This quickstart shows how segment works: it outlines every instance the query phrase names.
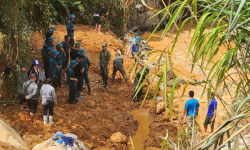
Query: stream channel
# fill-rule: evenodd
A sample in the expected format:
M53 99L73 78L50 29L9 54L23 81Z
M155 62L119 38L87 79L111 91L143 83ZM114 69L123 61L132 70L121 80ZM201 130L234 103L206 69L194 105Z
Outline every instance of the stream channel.
M142 150L144 149L145 141L148 138L150 130L149 131L149 127L151 123L151 122L149 118L149 113L147 109L136 109L138 110L133 110L132 113L134 117L139 123L138 130L137 130L135 135L132 138L132 142L131 141L131 139L129 139L128 145L130 149L131 150Z

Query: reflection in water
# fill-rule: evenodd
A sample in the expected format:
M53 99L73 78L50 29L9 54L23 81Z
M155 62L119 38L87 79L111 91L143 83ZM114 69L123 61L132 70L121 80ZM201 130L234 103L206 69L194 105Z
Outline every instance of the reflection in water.
M151 121L149 119L149 115L148 110L144 109L140 109L132 111L132 113L135 119L139 122L139 126L137 132L136 130L136 134L132 137L133 145L135 150L143 150L144 148L145 141L148 137L150 130L149 132L149 128ZM128 145L131 150L133 150L132 145L130 139Z

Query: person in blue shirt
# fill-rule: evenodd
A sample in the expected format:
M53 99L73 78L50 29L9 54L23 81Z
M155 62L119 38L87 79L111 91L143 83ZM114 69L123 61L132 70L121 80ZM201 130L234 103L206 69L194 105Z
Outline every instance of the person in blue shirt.
M88 89L88 94L91 94L90 81L88 76L88 72L91 64L89 59L85 54L84 56L85 52L85 50L83 54L82 52L81 54L80 49L78 53L79 55L83 55L84 57L83 61L81 63L84 69L83 75L83 79L84 79L87 85Z
M128 54L130 50L132 57L133 60L134 58L136 62L139 56L139 53L140 47L143 48L140 44L141 39L140 38L139 36L136 36L134 42L133 40L128 50L127 54Z
M78 82L78 80L75 76L74 69L77 64L78 66L78 62L76 60L72 60L66 70L67 78L67 83L69 86L69 102L70 104L74 104L76 103L75 101L76 87L75 82Z
M85 97L81 96L81 91L83 84L83 77L84 69L81 62L83 61L84 57L83 55L78 55L80 56L76 58L76 60L78 63L78 64L74 69L75 73L75 77L78 79L77 86L77 93L76 91L77 96L75 97L79 98L83 98ZM81 50L80 48L79 53L85 53L85 52L82 48Z
M204 130L206 133L207 129L207 125L211 124L211 133L212 133L214 129L214 125L216 117L217 106L217 102L214 96L214 93L211 92L210 95L210 99L211 99L209 103L207 115L203 125L204 125Z
M187 116L186 121L187 121L187 125L188 127L192 127L194 122L194 120L198 114L200 105L198 101L198 100L193 98L194 96L194 91L189 91L189 98L191 98L187 101L186 101L185 105L185 109L182 117L181 120L183 120L184 116Z
M76 18L74 14L72 14L70 15L70 19L67 23L67 27L66 25L67 29L67 33L70 37L70 42L69 42L71 45L72 48L74 45L74 33L75 29L74 26L74 22L75 18Z
M45 37L46 37L45 44L48 42L49 37L51 37L54 33L55 28L53 24L50 29L46 32Z
M55 50L53 50L50 58L49 63L48 76L53 79L53 85L56 90L57 86L57 75L56 77L57 73L56 60L57 54L58 56L59 52Z
M66 54L62 46L64 46L60 43L59 42L56 46L57 51L59 52L56 58L57 70L56 78L57 78L58 87L61 87L61 83L62 69L63 64L64 60L64 58L66 55Z
M49 61L51 53L51 50L52 52L54 46L53 45L54 38L53 37L49 37L48 40L48 42L43 46L42 53L44 65L45 77L48 78L48 73Z

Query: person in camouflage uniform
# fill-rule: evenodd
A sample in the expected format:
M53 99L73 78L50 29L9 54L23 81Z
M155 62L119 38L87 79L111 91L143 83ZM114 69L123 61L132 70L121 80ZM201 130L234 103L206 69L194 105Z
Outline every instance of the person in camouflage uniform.
M102 46L102 50L100 52L100 57L99 64L100 70L103 80L104 84L104 88L105 86L108 90L108 71L110 67L110 63L111 55L110 51L107 48L107 43L103 43Z
M141 88L139 88L145 79L147 75L148 73L149 75L149 67L147 66L146 65L144 70L144 65L141 70L137 73L135 78L134 81L134 91L133 93L131 102L133 103L136 97L137 101L141 101L141 97L143 89L143 84ZM141 76L141 74L142 75L142 79ZM141 78L141 81L140 79Z

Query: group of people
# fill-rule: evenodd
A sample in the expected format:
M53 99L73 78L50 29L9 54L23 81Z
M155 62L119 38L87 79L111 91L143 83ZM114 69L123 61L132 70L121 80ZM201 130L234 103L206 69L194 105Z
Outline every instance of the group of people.
M34 60L28 72L27 73L27 68L25 64L21 64L21 69L18 73L17 85L20 101L20 109L28 111L28 115L33 123L34 119L34 115L35 115L37 111L39 95L42 97L43 113L44 124L48 124L48 119L47 112L49 109L49 121L50 125L54 125L53 118L53 106L57 104L57 98L54 87L52 86L53 80L53 78L47 78L46 83L42 85L40 92L38 87L39 83L39 68L40 64L38 60ZM28 107L28 109L24 104L27 100Z
M82 44L74 41L74 30L75 32L74 23L75 15L71 14L70 19L67 23L67 35L64 36L64 41L60 43L57 43L54 50L54 43L55 39L51 36L55 33L55 27L52 25L45 35L46 39L41 53L42 53L46 83L43 84L39 93L39 70L40 64L38 60L34 60L28 72L25 64L21 64L21 69L18 74L18 91L20 98L20 110L27 110L30 118L33 123L34 117L37 111L39 95L42 97L43 115L44 124L48 123L47 111L49 110L49 123L54 125L53 118L53 108L57 103L56 90L61 87L62 78L66 78L67 83L69 87L69 98L68 100L70 104L74 104L77 102L77 98L84 98L81 94L82 88L87 86L89 95L91 94L90 79L89 81L88 73L91 64L89 59L86 55L85 50L81 48ZM108 74L111 64L111 54L107 47L107 43L103 43L99 58L99 66L103 82L103 87L108 88ZM114 82L117 71L121 73L125 81L127 81L126 73L123 67L123 58L120 56L119 49L113 62L113 69L112 80ZM93 16L97 22L97 28L99 25L99 33L101 28L99 18L103 13L107 16L104 6ZM131 48L131 53L134 54L139 52L139 43L132 43ZM132 103L137 95L140 100L142 88L133 94ZM135 81L135 87L137 87L142 70L137 75ZM143 78L144 78L149 69L147 66ZM28 108L23 104L26 100L28 104ZM139 42L140 38L136 36L135 41ZM83 81L86 81L86 86L83 86Z
M181 120L183 120L186 115L186 123L188 127L192 127L196 122L196 118L199 114L199 109L200 105L198 100L194 98L194 91L189 91L189 99L187 102L186 100L184 112L182 117ZM204 131L207 132L207 127L209 124L211 128L211 132L215 131L214 130L214 126L216 117L217 105L217 101L216 101L214 93L211 92L210 95L210 99L209 103L206 117L204 123L203 122L204 127Z

